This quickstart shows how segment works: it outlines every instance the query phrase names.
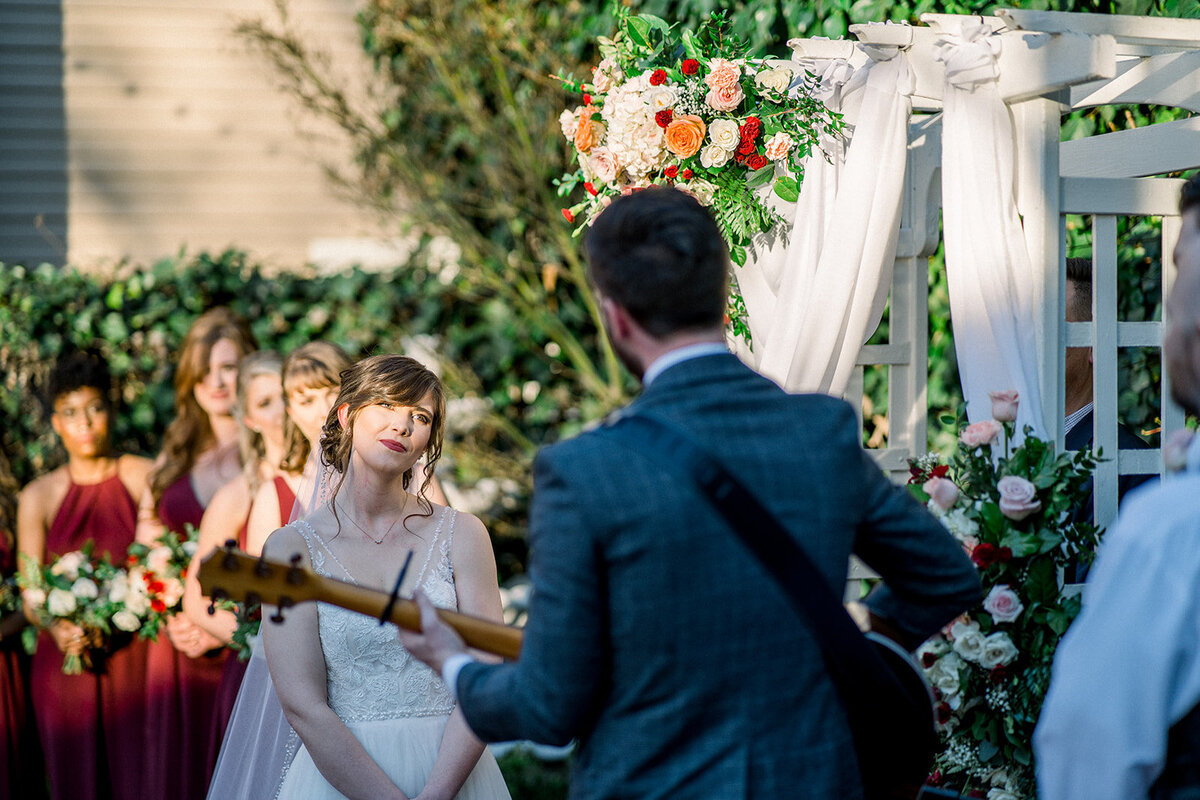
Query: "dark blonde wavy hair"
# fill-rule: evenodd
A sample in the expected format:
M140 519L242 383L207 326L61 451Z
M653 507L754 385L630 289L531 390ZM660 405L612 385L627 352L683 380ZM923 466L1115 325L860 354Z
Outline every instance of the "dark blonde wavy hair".
M161 461L149 477L150 488L156 506L167 488L193 468L197 457L215 443L215 436L206 413L198 404L193 393L194 387L203 380L209 369L209 360L213 346L222 339L228 339L234 344L240 358L257 349L252 332L246 322L227 308L216 307L201 315L188 330L179 354L174 378L176 415L164 434Z
M445 413L445 393L439 378L415 359L400 355L379 355L364 359L342 374L342 381L338 396L322 430L321 449L324 462L339 475L330 502L336 518L336 506L333 501L344 482L352 451L352 431L358 414L364 407L381 403L409 406L416 405L428 394L432 396L433 402L430 439L425 451L424 481L417 495L420 512L405 516L432 516L432 504L424 497L436 465L442 453ZM348 405L347 423L343 426L338 417L338 409ZM412 484L413 472L412 468L402 477L405 490Z
M262 376L270 376L281 377L283 357L277 352L272 350L254 352L245 356L240 363L237 378L234 414L239 424L239 456L243 469L243 473L251 490L251 497L257 491L260 480L260 466L266 457L266 450L262 434L247 427L244 420L247 408L249 386L253 379Z
M304 345L291 352L283 361L282 376L285 410L288 406L288 397L293 391L341 386L342 374L352 366L353 360L343 349L334 344L323 341L316 341ZM285 454L279 468L291 473L303 472L310 449L308 440L291 419L290 415L285 415L284 428Z

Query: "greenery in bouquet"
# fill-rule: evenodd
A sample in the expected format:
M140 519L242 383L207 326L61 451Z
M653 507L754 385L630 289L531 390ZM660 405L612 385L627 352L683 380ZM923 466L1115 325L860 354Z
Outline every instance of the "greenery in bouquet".
M93 543L89 541L79 550L66 553L45 564L38 564L25 557L17 582L22 591L24 601L39 619L39 628L49 628L60 620L74 623L83 629L89 648L81 655L65 655L62 670L64 674L81 674L85 668L93 668L93 655L104 648L114 630L131 633L141 628L141 620L137 612L126 605L127 574L104 556L95 556ZM22 632L26 650L32 653L36 650L37 629L31 627Z
M589 79L560 78L567 90L581 94L582 105L563 111L559 119L562 133L572 145L577 168L557 181L559 196L570 197L581 186L584 197L562 213L580 232L616 197L655 184L673 185L689 193L712 210L737 264L744 264L752 237L784 222L756 190L772 191L788 202L798 198L803 159L819 146L820 137L838 135L842 121L811 94L814 78L791 63L751 58L748 45L733 32L723 12L715 12L693 32L651 15L633 15L620 6L616 9L617 34L597 40L602 58ZM733 333L750 338L736 292L729 312Z
M962 545L979 570L985 599L918 649L919 658L935 694L941 746L930 782L990 800L1022 800L1035 798L1032 736L1049 681L1052 660L1059 640L1080 609L1079 594L1064 590L1060 579L1061 567L1089 560L1097 542L1098 530L1075 514L1086 498L1086 483L1097 460L1090 451L1055 455L1053 444L1032 436L1028 427L1020 444L1012 445L1018 398L1015 392L992 393L994 418L963 427L952 463L942 465L934 455L910 462L910 491L930 508Z
M239 602L228 599L216 601L215 608L233 613L236 618L236 626L231 639L227 646L237 654L240 661L245 661L250 658L252 643L260 631L262 616L261 603Z
M140 607L145 606L142 624L138 632L142 638L155 640L169 618L181 610L184 585L191 559L197 548L198 531L190 524L185 527L185 536L181 537L171 531L166 531L150 545L136 542L129 547L127 563L129 591Z

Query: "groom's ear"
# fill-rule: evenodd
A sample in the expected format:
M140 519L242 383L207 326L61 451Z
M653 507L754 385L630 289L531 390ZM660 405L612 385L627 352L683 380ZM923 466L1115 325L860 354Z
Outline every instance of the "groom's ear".
M349 407L349 403L344 403L337 408L337 417L339 424L343 430L347 430L348 423Z

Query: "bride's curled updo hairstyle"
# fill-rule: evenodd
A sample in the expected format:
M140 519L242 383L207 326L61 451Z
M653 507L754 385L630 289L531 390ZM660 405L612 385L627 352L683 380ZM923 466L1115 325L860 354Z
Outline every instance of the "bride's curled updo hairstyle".
M351 456L353 427L359 411L366 406L383 403L414 407L428 394L432 397L432 419L429 443L424 453L425 462L423 470L425 478L417 495L426 516L432 513L432 507L424 496L442 450L445 415L445 394L439 378L414 358L393 354L374 356L361 360L341 374L342 381L337 398L322 430L321 451L325 463L340 475L334 495L344 481ZM338 419L338 408L348 404L347 425L343 428ZM403 477L406 490L411 484L413 476L411 468Z

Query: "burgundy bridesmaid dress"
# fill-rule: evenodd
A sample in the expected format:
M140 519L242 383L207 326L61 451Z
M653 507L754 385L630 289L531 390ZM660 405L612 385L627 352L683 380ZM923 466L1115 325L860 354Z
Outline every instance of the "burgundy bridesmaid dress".
M204 800L213 766L208 754L217 696L223 669L223 648L217 648L196 658L188 658L171 645L164 630L149 648L146 685L147 741L143 793L144 800ZM157 510L159 518L168 529L181 537L186 536L186 524L199 529L204 510L191 485L190 474L185 474L165 490Z
M31 666L31 695L50 782L51 796L57 800L79 800L83 798L109 798L134 800L141 797L140 784L145 764L143 754L147 647L131 635L114 637L110 651L91 654L95 671L72 676L61 674L63 656L48 633L41 632ZM95 541L95 553L105 553L117 563L123 563L135 530L138 507L117 474L101 483L83 485L72 483L46 535L46 560L81 548L89 540Z
M46 778L40 745L30 701L30 659L22 647L20 635L12 635L0 642L0 797L38 799L46 797ZM0 531L0 576L11 576L16 570L16 552L10 545L9 538Z
M238 654L231 650L226 655L216 703L216 710L208 754L210 776L216 763L225 731L231 716L241 682L245 674L248 662L239 659ZM281 477L274 477L274 483L280 510L280 518L285 524L289 520L296 498L286 480ZM238 535L238 547L244 551L246 547L247 524L243 523Z

